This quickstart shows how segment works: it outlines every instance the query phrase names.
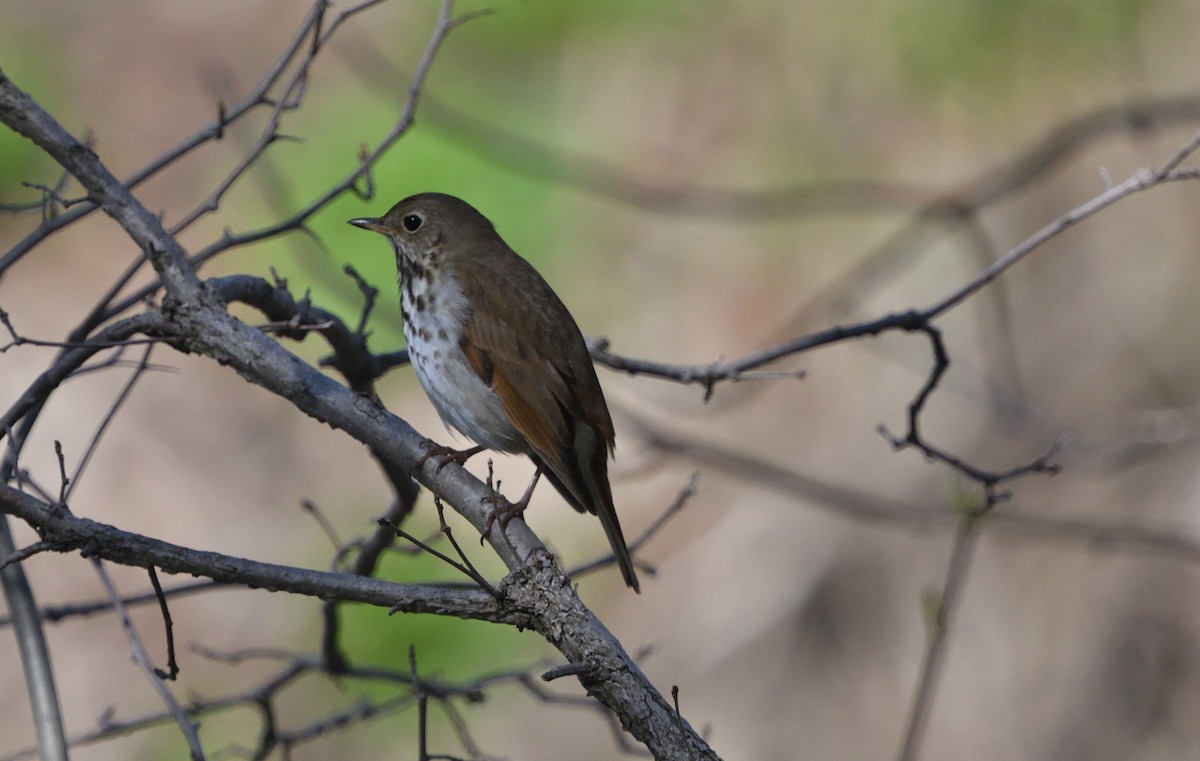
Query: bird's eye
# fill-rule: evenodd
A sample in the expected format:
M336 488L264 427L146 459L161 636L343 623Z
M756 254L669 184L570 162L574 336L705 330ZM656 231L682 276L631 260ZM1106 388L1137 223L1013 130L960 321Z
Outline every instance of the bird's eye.
M403 218L402 223L405 229L410 232L414 232L420 228L423 222L422 217L416 214L409 214Z

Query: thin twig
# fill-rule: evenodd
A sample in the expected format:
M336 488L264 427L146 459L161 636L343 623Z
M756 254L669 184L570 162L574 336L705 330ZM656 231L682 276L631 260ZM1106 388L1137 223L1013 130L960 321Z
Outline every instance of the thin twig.
M0 571L10 565L18 564L29 558L46 551L53 551L55 548L53 544L45 541L37 541L0 558ZM2 626L5 619L0 619L0 626Z
M446 563L473 580L478 586L494 596L500 597L498 591L471 565L467 562L459 562L420 540L385 518L381 518L378 523L390 529L399 537L409 542ZM457 543L453 545L457 548Z
M114 606L110 599L105 599L54 606L45 606L39 609L39 617L44 621L51 623L74 618L86 617L111 611ZM162 594L167 597L172 597L214 590L221 586L209 580L200 580L162 589ZM123 596L120 601L127 608L146 604L157 601L158 595L153 591ZM0 629L12 625L10 616L0 616Z
M93 566L113 604L115 612L131 647L133 660L152 685L182 733L188 746L192 761L204 761L205 755L197 732L198 726L189 716L186 710L182 707L163 683L158 670L153 664L126 610L120 602L120 597L108 574L99 558L92 558Z
M133 372L107 410L101 422L91 436L83 454L76 466L70 482L70 487L66 488L60 502L66 504L69 500L70 496L79 483L81 476L97 450L104 434L115 419L117 413L129 398L135 386L150 366L149 361L154 349L154 343L150 343L145 349Z
M170 612L168 603L154 567L150 565L147 570L164 625L168 667L165 672L157 668L154 669L155 675L162 679L169 680L175 680L179 672L179 667L177 662L174 638L174 625Z
M498 592L477 569L455 538L452 530L445 518L445 508L442 499L435 495L434 500L436 510L438 515L440 531L451 545L461 560L463 566L469 569L471 577L478 582L482 581L482 586L494 594L498 594Z
M971 566L982 518L973 514L962 517L956 533L943 587L931 613L931 631L914 694L906 730L898 757L899 761L915 761L932 707L936 686L941 673L951 628Z
M1176 179L1191 179L1191 172L1176 178L1171 173L1200 146L1200 131L1194 136L1173 153L1160 167L1154 170L1144 169L1136 172L1119 185L1112 187L1085 203L1080 205L1046 225L998 259L981 273L941 300L922 311L927 319L933 319L954 308L1051 239L1059 235L1067 229L1124 199Z

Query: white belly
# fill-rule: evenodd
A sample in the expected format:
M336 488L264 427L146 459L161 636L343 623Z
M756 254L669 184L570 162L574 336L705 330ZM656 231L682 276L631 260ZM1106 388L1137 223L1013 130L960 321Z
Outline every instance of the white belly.
M404 326L410 361L420 383L446 425L489 449L505 452L525 452L528 448L524 438L511 422L494 390L485 384L469 363L459 347L462 333L462 322L467 312L465 300L460 292L449 283L439 283L438 300L425 299L425 309L419 313L415 308L416 297L426 296L424 280L414 282L411 294L402 286L402 302L409 319Z

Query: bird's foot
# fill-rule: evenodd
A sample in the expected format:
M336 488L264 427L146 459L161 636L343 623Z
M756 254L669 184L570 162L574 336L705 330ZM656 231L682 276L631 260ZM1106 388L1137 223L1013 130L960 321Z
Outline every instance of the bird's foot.
M488 517L481 535L481 542L489 537L494 526L498 523L502 534L506 532L508 524L515 518L522 514L527 504L513 503L508 502L501 497L490 498L494 506Z
M540 465L536 470L526 490L520 499L511 503L498 494L493 486L490 469L488 483L491 494L488 499L492 502L493 508L487 520L481 535L481 542L489 536L494 525L498 523L502 534L506 533L507 526L514 518L521 516L529 504L534 489L541 475Z
M484 447L476 446L463 450L458 450L435 442L431 439L426 439L421 443L422 454L410 470L410 475L415 473L421 469L429 459L436 457L442 458L435 468L435 472L439 472L452 461L461 467L469 458L482 451Z

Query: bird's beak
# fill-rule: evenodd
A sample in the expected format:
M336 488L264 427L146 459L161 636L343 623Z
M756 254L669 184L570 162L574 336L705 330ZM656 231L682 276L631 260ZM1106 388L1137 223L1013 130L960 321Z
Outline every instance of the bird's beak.
M380 218L357 218L348 220L349 224L365 229L386 235L390 233L389 229Z

